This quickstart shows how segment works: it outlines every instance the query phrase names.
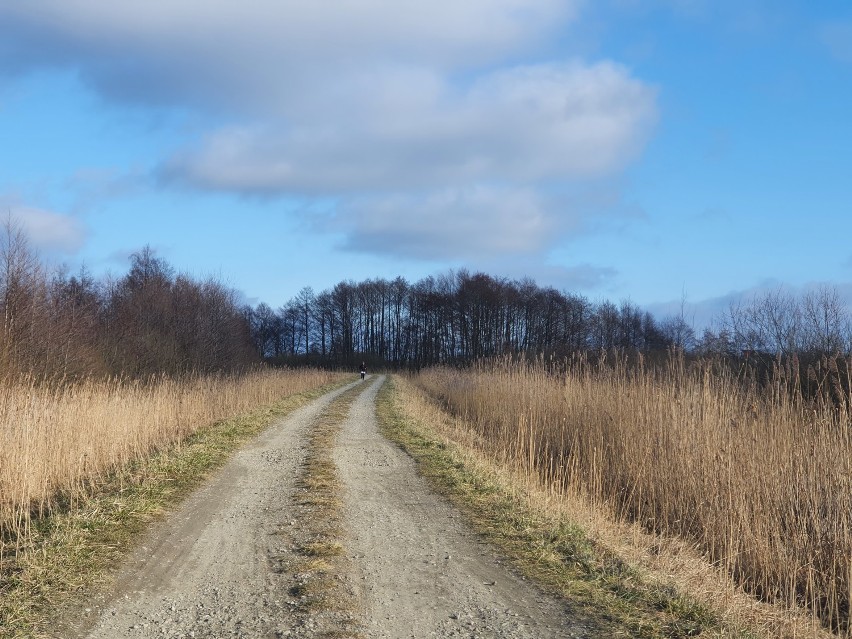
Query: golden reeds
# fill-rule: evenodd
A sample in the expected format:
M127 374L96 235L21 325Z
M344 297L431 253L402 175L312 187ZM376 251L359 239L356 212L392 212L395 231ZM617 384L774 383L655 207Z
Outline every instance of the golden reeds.
M48 512L59 503L66 504L86 495L97 486L99 479L137 459L179 443L201 427L272 402L285 396L321 386L335 379L335 374L317 370L260 370L249 374L192 376L176 379L162 377L147 381L91 380L68 384L46 385L33 379L8 382L0 386L0 545L21 543L33 518Z
M726 367L709 362L688 366L674 356L664 367L627 366L621 358L591 365L579 358L557 374L543 362L520 362L508 359L481 363L466 372L439 367L421 372L416 383L464 419L477 434L479 447L493 457L526 473L540 483L585 496L623 520L640 522L649 531L690 540L748 591L770 602L811 608L828 627L849 635L850 575L852 567L852 473L851 399L834 384L831 397L802 398L796 383L779 375L765 387L744 384Z

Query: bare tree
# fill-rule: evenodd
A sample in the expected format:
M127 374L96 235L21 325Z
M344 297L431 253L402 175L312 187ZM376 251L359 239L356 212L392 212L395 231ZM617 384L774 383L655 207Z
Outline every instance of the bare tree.
M2 335L2 366L5 371L10 372L31 368L36 361L37 331L46 298L46 283L44 273L36 254L32 251L27 237L19 221L9 216L0 231L0 304L3 318Z
M315 300L314 290L310 286L301 288L294 302L298 307L299 316L298 329L300 337L300 341L304 346L304 354L310 353L310 341L312 325L312 318L315 313L312 308Z
M848 309L841 299L838 291L834 288L823 286L816 290L808 292L804 297L802 304L802 312L804 324L803 346L806 350L822 354L832 355L850 350L850 318Z

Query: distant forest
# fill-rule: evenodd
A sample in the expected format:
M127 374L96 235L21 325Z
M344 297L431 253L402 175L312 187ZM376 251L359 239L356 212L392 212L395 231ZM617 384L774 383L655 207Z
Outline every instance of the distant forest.
M263 303L253 307L244 304L237 292L214 279L199 280L179 273L147 247L131 256L130 270L123 276L97 280L84 270L72 276L62 269L50 271L30 248L25 234L11 220L0 232L0 377L27 373L38 377L123 376L142 378L150 375L242 370L264 362L354 368L362 359L372 366L417 368L438 363L454 363L509 353L561 355L618 348L631 353L676 350L699 354L719 354L734 357L800 353L831 356L850 353L852 331L848 308L834 288L823 288L796 298L778 289L731 308L717 321L718 326L697 335L684 314L658 318L630 302L593 302L584 296L538 285L530 279L514 280L460 270L409 282L402 278L343 281L317 294L307 286L279 309Z
M412 284L400 277L393 280L374 279L356 283L348 281L315 295L311 288L303 288L297 296L277 311L262 303L250 313L251 325L256 347L266 358L285 359L307 354L318 360L345 363L359 357L396 366L421 366L474 359L508 353L559 353L594 348L624 347L644 350L661 349L685 342L690 329L677 318L661 322L630 302L593 304L584 297L539 286L530 280L514 281L462 270L435 277L428 277Z
M646 352L679 349L689 353L733 356L789 354L832 355L848 353L852 337L849 313L835 289L823 288L798 298L778 290L754 297L749 304L733 305L718 320L718 330L707 328L698 336L683 313L659 319L630 301L596 303L581 295L540 286L528 279L513 280L460 270L410 283L401 278L342 282L318 294L307 287L277 311L262 303L248 313L255 347L268 361L290 362L302 359L344 365L361 357L373 363L414 367L464 361L510 353L566 355L574 352L613 349Z

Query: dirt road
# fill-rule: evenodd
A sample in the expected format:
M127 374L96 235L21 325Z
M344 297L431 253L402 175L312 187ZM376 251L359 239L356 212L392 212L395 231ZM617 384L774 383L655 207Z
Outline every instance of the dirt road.
M381 377L367 389L353 406L339 438L334 457L344 483L349 538L345 542L358 574L365 617L365 636L391 639L460 637L530 639L583 636L581 628L573 627L565 609L501 565L493 550L477 540L446 501L432 493L424 479L418 476L412 459L379 435L374 414L374 399L382 381Z
M287 551L280 530L292 520L295 483L311 423L334 398L352 385L328 394L280 421L241 452L173 515L151 531L120 573L115 593L82 612L77 636L92 639L191 637L200 639L310 637L313 631L297 619L287 587L289 576L276 571L276 558ZM378 434L373 404L383 376L356 382L365 388L352 407L333 452L344 486L346 537L342 540L356 573L346 577L356 588L363 615L364 638L461 637L526 639L583 636L582 629L572 626L564 608L503 567L494 552L467 530L456 513L417 476L412 460Z

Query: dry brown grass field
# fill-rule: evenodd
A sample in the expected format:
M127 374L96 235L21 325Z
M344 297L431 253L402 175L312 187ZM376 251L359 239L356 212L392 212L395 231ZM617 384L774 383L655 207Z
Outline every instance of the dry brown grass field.
M466 371L438 368L422 371L413 381L471 428L474 444L491 458L515 470L556 497L573 496L609 513L615 521L638 524L652 539L678 538L700 552L732 585L718 596L731 597L737 588L792 611L806 607L838 634L850 637L850 572L852 568L852 414L852 400L836 385L808 400L797 391L799 381L779 368L769 386L747 385L727 368L710 362L687 366L675 356L664 367L627 367L620 359L593 365L578 359L557 375L543 361L526 363L509 360L483 362Z
M0 384L0 552L0 557L15 549L8 547L25 543L31 520L51 511L56 505L68 505L97 489L99 481L133 461L176 445L200 428L294 394L326 384L340 377L332 373L309 369L293 370L262 370L242 375L197 376L178 379L160 378L142 382L120 381L89 381L51 386L30 379Z

